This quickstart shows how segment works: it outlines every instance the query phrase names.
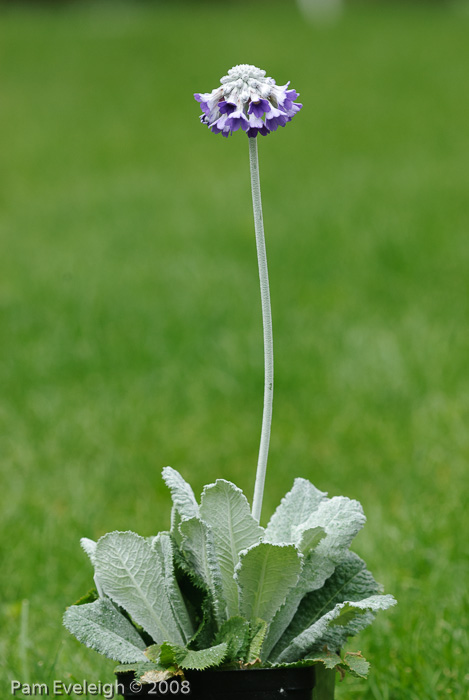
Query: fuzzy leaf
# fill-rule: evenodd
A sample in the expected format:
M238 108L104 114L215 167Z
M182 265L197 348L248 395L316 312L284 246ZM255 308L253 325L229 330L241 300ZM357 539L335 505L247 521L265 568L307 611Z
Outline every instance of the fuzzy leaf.
M250 634L250 627L249 622L241 617L232 617L225 622L220 629L215 638L215 645L226 641L228 648L225 661L234 661L243 660L248 650Z
M136 679L140 679L143 673L160 667L158 665L149 661L145 661L147 662L143 662L128 664L120 664L114 668L114 673L117 674L132 673Z
M194 628L176 579L175 574L173 556L173 546L169 533L161 533L153 539L151 547L159 556L160 560L163 564L166 593L175 619L178 625L182 637L186 643L194 635Z
M294 661L312 653L320 651L326 645L331 649L340 648L346 641L347 637L356 634L373 621L375 612L389 608L397 602L391 595L375 595L360 601L339 603L330 611L324 615L316 622L293 639L283 652L275 660L280 663Z
M201 607L201 613L202 615L199 626L197 630L187 646L189 649L200 650L210 646L216 634L218 627L214 618L213 606L210 597L206 596Z
M306 529L302 532L299 544L298 545L299 550L304 554L311 552L317 547L320 541L326 537L326 531L321 527L314 527Z
M327 497L327 493L319 491L307 479L296 478L292 488L281 501L267 526L265 533L265 541L276 543L293 543L298 544L301 536L297 529L306 523L311 513L315 511L320 503Z
M174 505L182 520L199 516L199 508L191 487L176 470L168 466L164 468L162 473L164 481L170 490Z
M269 624L277 611L284 602L288 592L297 582L300 574L302 563L302 558L295 545L278 545L263 542L253 546L240 554L240 561L235 570L235 579L238 585L240 593L240 612L247 619L260 618Z
M306 595L301 602L295 615L290 625L277 644L272 653L273 657L278 656L285 647L299 634L320 619L323 615L331 610L339 603L346 601L359 601L380 592L380 587L366 568L366 563L355 554L347 551L344 559L337 567L334 573L325 583L323 587Z
M239 615L239 605L238 588L233 577L235 569L239 561L240 552L259 542L263 534L263 530L252 516L248 502L241 490L230 482L220 479L216 483L205 487L202 496L200 510L201 517L208 524L212 531L216 554L220 568L224 600L226 604L227 617Z
M259 618L250 621L250 640L249 649L246 658L246 663L252 663L257 659L261 657L261 650L266 634L268 626L267 622Z
M215 546L210 528L199 518L192 518L181 522L179 529L182 539L181 548L187 559L196 573L206 585L211 595L214 607L215 617L219 625L226 619L225 604L223 596L223 589L221 573L216 554Z
M94 566L95 561L94 560L96 549L97 543L91 539L83 537L80 541L81 546L85 552L88 556L91 562Z
M99 599L99 595L94 587L93 589L91 589L74 603L75 606L91 603Z
M351 542L356 534L363 526L366 520L360 502L344 497L335 497L331 499L323 499L314 512L298 531L300 539L308 529L319 527L325 531L326 536L320 540L315 549L310 550L304 557L303 567L298 584L288 595L285 604L278 612L273 620L264 644L263 653L266 658L270 658L271 652L291 622L303 597L308 593L322 587L326 579L330 577L341 560L345 557Z
M220 665L225 658L228 650L228 646L225 642L199 651L189 650L178 645L164 643L161 648L160 662L164 665L176 664L180 668L184 670L203 670L207 668Z
M158 661L160 653L160 645L156 644L153 644L146 648L146 649L144 653L148 660L154 663Z
M370 664L361 654L360 652L352 653L354 652L346 652L344 656L343 665L344 663L344 670L350 671L352 675L361 678L367 678L369 670Z
M319 527L325 531L326 537L320 541L316 550L319 554L326 555L328 559L338 562L345 549L349 547L353 539L367 521L361 505L358 501L340 496L329 499L323 500L309 517L305 524L296 530L299 536L308 529Z
M173 505L171 512L171 520L170 533L173 538L178 546L179 548L181 545L182 539L180 534L179 527L182 521L180 514L176 507Z
M148 541L132 532L113 532L103 536L98 542L96 550L96 570L105 593L115 602L126 610L137 624L141 625L156 643L168 640L183 644L183 639L168 596L164 557L152 548Z
M135 672L138 666L138 663L126 663L122 664L118 664L114 669L114 674L120 673L124 673Z
M130 663L140 661L146 661L144 654L145 644L137 631L125 616L121 614L111 601L107 599L99 599L92 603L68 608L64 615L64 625L80 642L113 660Z
M341 656L337 653L333 652L323 652L320 654L308 657L308 659L318 663L322 663L327 669L333 669L338 667L342 664L342 660Z

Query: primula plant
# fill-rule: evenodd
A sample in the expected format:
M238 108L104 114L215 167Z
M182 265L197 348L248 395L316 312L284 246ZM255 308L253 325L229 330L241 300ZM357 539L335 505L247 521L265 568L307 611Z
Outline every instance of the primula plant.
M147 538L131 532L112 532L101 537L97 543L85 538L81 542L95 569L95 589L65 612L64 624L83 644L120 663L117 671L132 671L140 681L156 681L191 670L271 668L320 664L365 677L369 666L360 654L342 652L347 639L371 624L377 612L395 604L394 598L383 593L361 559L348 548L366 520L359 502L343 497L330 498L305 479L297 478L265 528L259 526L270 436L273 388L273 359L270 299L262 217L256 135L266 135L289 122L302 106L295 101L299 94L287 85L280 87L255 66L242 65L232 68L213 92L194 95L203 110L201 121L214 132L227 136L241 128L248 135L255 228L259 265L264 334L265 372L264 411L252 510L243 492L234 484L221 478L204 488L199 502L190 486L176 470L166 466L162 475L171 493L173 504L170 530Z

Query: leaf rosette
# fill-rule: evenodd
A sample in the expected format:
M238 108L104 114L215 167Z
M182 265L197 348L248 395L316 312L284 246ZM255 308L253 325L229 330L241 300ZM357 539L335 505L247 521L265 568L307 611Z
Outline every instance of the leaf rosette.
M359 502L343 497L329 498L305 479L296 479L264 530L252 516L246 496L233 483L220 479L204 488L199 505L189 484L170 466L162 471L173 501L170 531L146 539L132 532L110 532L95 542L84 537L81 543L94 568L97 592L66 609L63 624L81 643L120 663L118 671L133 671L139 680L211 668L289 667L319 664L365 678L369 665L360 654L340 653L348 639L372 623L377 612L395 605L394 597L384 595L363 561L349 549L354 537L364 525L365 517Z

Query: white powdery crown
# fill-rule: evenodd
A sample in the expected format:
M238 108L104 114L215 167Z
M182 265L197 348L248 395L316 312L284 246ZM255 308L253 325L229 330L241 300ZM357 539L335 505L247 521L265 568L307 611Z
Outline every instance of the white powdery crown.
M193 96L200 104L203 113L199 119L215 133L221 133L226 137L241 127L249 137L256 137L258 133L265 135L286 124L301 109L302 105L293 101L300 95L293 89L288 89L289 83L283 86L277 86L274 79L266 76L266 71L249 64L239 64L230 69L227 75L221 78L221 87L216 88L209 93L197 93Z

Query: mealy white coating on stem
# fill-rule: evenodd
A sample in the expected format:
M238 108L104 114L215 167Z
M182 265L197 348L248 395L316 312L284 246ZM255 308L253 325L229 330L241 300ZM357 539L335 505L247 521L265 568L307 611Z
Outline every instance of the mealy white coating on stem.
M252 509L252 515L259 523L261 512L270 439L273 395L273 346L272 323L269 284L262 211L257 144L256 138L248 138L254 219L260 283L263 323L264 345L265 378L264 389L264 405L260 444Z

